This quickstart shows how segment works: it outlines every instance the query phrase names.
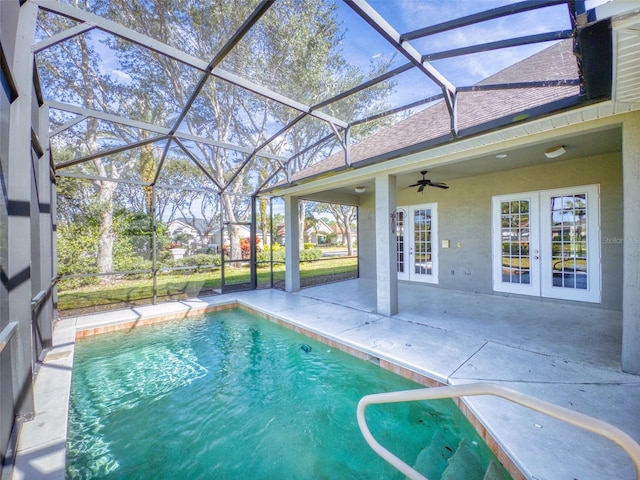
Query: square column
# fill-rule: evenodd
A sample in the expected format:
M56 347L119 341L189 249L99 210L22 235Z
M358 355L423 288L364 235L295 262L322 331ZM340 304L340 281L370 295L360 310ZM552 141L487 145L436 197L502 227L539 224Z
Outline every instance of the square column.
M627 117L623 124L622 160L623 164L623 224L624 232L623 255L623 310L622 315L623 321L622 344L622 370L628 373L640 375L640 216L640 160L640 113L636 112Z
M398 313L398 294L396 264L395 259L396 251L395 216L391 216L396 210L396 177L389 175L380 175L375 178L375 216L376 234L375 238L376 252L376 309L379 314L390 316Z
M300 241L299 223L298 218L299 214L298 197L284 196L285 206L285 291L290 292L295 292L300 290L300 270L299 263Z
M6 184L5 201L7 214L6 231L6 264L2 265L3 274L7 277L3 281L8 292L8 319L3 319L2 327L7 320L17 323L17 329L11 345L9 363L12 370L12 386L8 386L9 395L3 394L2 402L13 396L14 414L24 420L32 419L35 412L33 392L33 370L38 354L34 340L31 303L34 293L34 278L39 275L39 264L31 257L35 252L39 253L39 239L31 226L38 223L38 208L34 182L39 173L31 169L38 161L32 145L31 129L40 130L37 117L37 102L34 96L34 56L31 48L34 38L38 7L30 2L23 2L16 11L17 2L13 2L14 8L2 6L2 28L15 25L16 33L15 44L11 45L3 39L3 45L8 58L9 68L19 94L11 103L8 113L2 112L2 128L8 128L8 140L7 159L3 159L3 173Z

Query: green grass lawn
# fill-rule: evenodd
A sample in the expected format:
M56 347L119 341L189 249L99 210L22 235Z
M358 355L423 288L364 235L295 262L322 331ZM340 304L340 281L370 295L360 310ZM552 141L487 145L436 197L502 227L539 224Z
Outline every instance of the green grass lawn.
M123 278L113 281L108 285L103 284L72 288L65 288L64 282L59 283L58 294L58 309L62 311L95 307L113 304L132 305L153 298L153 281L150 274L148 278L127 279ZM172 272L157 274L157 295L166 299L176 299L196 296L200 294L211 294L221 286L220 269L212 271ZM357 271L357 257L335 258L303 263L300 266L301 281L321 277L330 277L338 275ZM249 283L249 268L225 268L225 280L227 284ZM271 273L267 267L258 268L258 285L270 286ZM275 264L274 269L274 280L284 281L284 264Z

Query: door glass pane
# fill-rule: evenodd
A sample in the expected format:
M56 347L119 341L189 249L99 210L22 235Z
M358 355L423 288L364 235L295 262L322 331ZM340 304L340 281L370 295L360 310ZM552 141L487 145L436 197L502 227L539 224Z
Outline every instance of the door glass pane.
M587 272L587 219L586 194L575 194L551 197L551 218L552 252L551 263L553 283L554 287L573 289L588 289Z
M418 209L414 211L414 274L432 275L432 260L431 256L432 248L431 228L432 224L431 209Z
M506 201L501 203L502 267L502 282L516 284L530 284L530 261L529 252L530 248L529 219L530 200L521 200L519 201Z
M405 249L404 240L405 218L405 212L399 208L396 212L395 219L396 245L396 264L398 273L404 273L405 268L404 257L404 247Z

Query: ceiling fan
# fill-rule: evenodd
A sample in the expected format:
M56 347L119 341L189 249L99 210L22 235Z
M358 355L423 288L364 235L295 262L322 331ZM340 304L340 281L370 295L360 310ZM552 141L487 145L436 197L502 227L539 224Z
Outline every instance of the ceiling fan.
M437 188L448 189L448 185L438 182L433 182L425 177L427 173L427 170L419 172L422 174L422 179L418 180L415 184L409 186L408 188L414 187L418 186L419 187L417 191L419 193L423 191L426 186L437 187Z

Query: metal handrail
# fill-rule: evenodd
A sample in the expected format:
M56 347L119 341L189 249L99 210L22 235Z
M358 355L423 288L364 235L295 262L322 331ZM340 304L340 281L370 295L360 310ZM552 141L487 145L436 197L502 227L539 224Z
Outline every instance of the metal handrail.
M488 395L497 396L544 414L600 435L619 445L630 457L635 467L636 477L640 479L640 445L626 433L614 426L589 416L516 391L497 384L485 382L479 382L465 385L436 387L367 395L360 400L357 407L357 421L364 438L372 449L381 457L409 478L427 480L424 476L418 472L377 442L368 428L365 417L365 410L368 405L378 404L405 402L469 396Z
M9 343L15 334L18 326L18 322L11 322L5 326L0 332L0 353L2 353Z

